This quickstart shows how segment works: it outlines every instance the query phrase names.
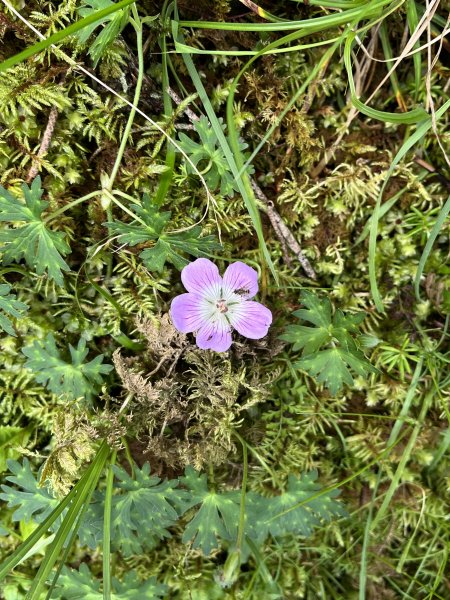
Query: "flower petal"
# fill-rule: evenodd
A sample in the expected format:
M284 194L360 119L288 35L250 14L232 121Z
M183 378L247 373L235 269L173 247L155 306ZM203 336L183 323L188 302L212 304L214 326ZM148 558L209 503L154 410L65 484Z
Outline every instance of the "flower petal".
M228 266L223 277L223 284L225 288L245 299L253 298L258 291L258 275L256 270L241 262L236 262Z
M200 295L192 293L186 293L175 297L172 301L170 311L171 318L174 325L177 330L183 333L187 333L195 331L199 329L207 323L207 319L205 317L204 300Z
M207 323L198 332L196 339L197 346L202 349L210 349L219 352L227 351L230 347L232 342L230 326L222 320L218 320L218 321Z
M250 301L244 301L237 305L233 306L233 309L229 311L228 316L233 327L242 335L251 339L259 339L265 336L272 321L272 314L270 310L258 302Z
M199 258L184 267L181 273L181 277L184 287L190 292L196 293L215 301L220 298L221 293L222 281L219 271L216 265L206 258Z

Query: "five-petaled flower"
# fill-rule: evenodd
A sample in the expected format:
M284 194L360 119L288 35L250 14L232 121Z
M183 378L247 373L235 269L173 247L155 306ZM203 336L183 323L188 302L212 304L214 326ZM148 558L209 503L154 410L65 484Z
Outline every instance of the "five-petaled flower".
M250 300L258 292L257 271L242 262L236 262L228 266L222 278L216 265L206 258L199 258L182 269L181 278L188 293L177 296L172 300L170 313L174 326L182 333L195 332L198 347L222 352L228 350L232 342L231 332L234 328L243 336L253 339L259 339L265 336L272 321L271 311L260 303Z

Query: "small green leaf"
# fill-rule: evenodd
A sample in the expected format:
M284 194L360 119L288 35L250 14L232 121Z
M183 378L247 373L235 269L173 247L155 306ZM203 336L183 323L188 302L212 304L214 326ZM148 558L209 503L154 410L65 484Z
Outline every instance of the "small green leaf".
M148 270L161 272L167 261L173 265L180 270L189 262L182 254L198 257L204 257L222 247L216 242L214 236L207 236L201 237L201 227L197 226L190 228L183 232L171 233L163 231L170 220L171 212L160 212L159 208L153 204L149 195L144 193L142 205L133 204L131 208L138 218L129 224L116 221L106 223L112 234L116 235L119 243L134 246L156 241L153 246L145 249L139 254Z
M308 537L313 533L314 528L325 522L329 522L334 517L346 516L347 513L342 504L334 499L340 494L339 490L335 490L319 493L322 487L316 483L317 477L317 471L311 471L310 473L302 474L299 479L293 476L289 477L287 489L281 495L269 498L260 497L258 527L274 537L280 537L291 533Z
M182 537L184 543L192 542L193 549L200 548L205 555L209 555L211 551L219 546L219 540L227 540L232 541L236 539L240 513L240 493L235 491L218 493L208 489L206 474L201 475L189 466L180 482L190 490L189 501L190 506L201 505L195 515L188 523Z
M8 503L8 508L17 507L14 512L12 517L13 521L28 521L32 520L38 523L44 521L58 504L59 500L52 496L46 487L40 487L38 481L32 473L28 459L24 457L22 465L14 460L7 460L8 469L14 474L6 477L6 480L14 484L20 489L3 484L1 487L4 492L0 494L0 498ZM53 525L56 529L59 521Z
M99 25L106 24L91 44L88 52L91 57L95 68L107 48L112 44L128 23L129 19L129 8L127 7L105 17L82 29L78 34L78 38L81 43L86 43L88 39ZM111 0L85 0L82 6L78 10L79 14L84 18L94 14L99 11L115 5Z
M239 187L230 168L214 129L206 117L202 116L198 120L194 122L194 127L199 138L199 142L193 140L184 133L179 133L179 145L189 157L193 164L185 163L184 167L188 173L195 174L194 165L202 174L211 191L218 190L221 195L226 196L233 196L235 191L238 191ZM240 148L243 152L246 146L242 141L239 141ZM225 129L222 119L219 119L219 126ZM254 172L251 167L248 172Z
M302 350L302 356L293 366L305 370L320 383L324 384L334 396L340 391L344 385L353 385L352 370L359 375L365 375L370 372L376 372L375 368L369 363L360 349L362 340L359 334L359 325L365 317L364 313L346 314L339 310L332 314L332 308L329 299L322 299L308 291L303 291L301 297L304 307L293 314L301 319L313 324L313 326L297 325L289 325L280 339L293 343L295 351Z
M15 295L10 294L11 288L8 284L0 284L0 310L9 315L16 318L20 318L28 309L27 305L17 300ZM0 329L15 337L16 335L10 319L0 312Z
M185 495L184 490L175 490L178 484L178 480L174 480L161 482L159 477L150 475L150 468L148 462L140 469L136 467L134 471L134 478L130 477L124 469L114 465L115 476L119 480L116 486L120 493L113 496L112 503L111 527L112 531L111 537L115 546L126 556L142 552L143 548L151 548L158 539L170 537L168 530L178 519L178 513L174 506L177 502L181 502Z
M25 366L33 372L36 381L47 386L49 390L56 394L64 395L73 400L83 397L89 400L93 397L103 381L102 375L109 373L113 367L107 364L102 364L103 355L99 355L89 362L84 362L88 354L84 337L79 340L77 348L69 345L71 361L67 362L61 355L56 345L55 340L52 334L48 334L44 340L35 340L32 345L25 347L22 351L27 358Z
M3 254L3 262L7 264L24 259L29 266L35 269L37 274L41 275L45 273L59 285L63 286L63 276L62 271L70 271L69 267L62 257L71 251L63 233L50 230L42 218L42 214L49 204L40 200L43 193L40 177L35 177L30 189L25 183L22 187L25 203L21 202L0 185L0 221L6 221L16 223L23 223L18 227L10 228L0 231L0 240L3 244L0 249Z

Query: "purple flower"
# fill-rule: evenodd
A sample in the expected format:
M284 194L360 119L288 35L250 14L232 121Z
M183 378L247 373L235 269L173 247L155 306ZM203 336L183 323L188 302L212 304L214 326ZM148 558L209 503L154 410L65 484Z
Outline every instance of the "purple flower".
M231 332L234 328L243 336L253 339L259 339L265 336L272 321L271 311L259 303L249 300L258 292L257 271L241 262L232 263L226 270L222 279L216 265L206 258L199 258L185 267L181 273L181 279L188 292L172 299L170 314L174 325L182 333L195 332L198 347L222 352L228 350L232 343Z

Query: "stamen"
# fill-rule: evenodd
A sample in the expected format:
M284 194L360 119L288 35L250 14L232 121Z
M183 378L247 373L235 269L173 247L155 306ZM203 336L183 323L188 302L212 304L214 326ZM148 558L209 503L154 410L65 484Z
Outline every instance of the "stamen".
M221 299L216 302L216 307L220 313L224 313L228 312L228 307L226 301L223 299Z

